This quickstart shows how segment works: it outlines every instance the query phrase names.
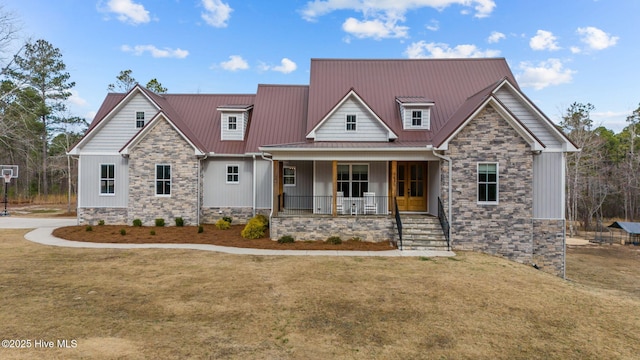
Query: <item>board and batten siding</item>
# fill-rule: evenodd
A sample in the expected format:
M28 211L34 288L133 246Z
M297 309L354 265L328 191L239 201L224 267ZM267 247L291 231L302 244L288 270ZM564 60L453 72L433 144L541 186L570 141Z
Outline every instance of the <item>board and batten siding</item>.
M519 120L546 146L546 149L562 149L562 143L548 126L545 122L545 120L540 118L532 112L528 110L520 100L509 90L505 88L501 88L496 94L497 97L515 116Z
M129 175L128 160L119 155L100 155L96 156L86 155L81 155L79 160L80 164L79 169L79 185L78 207L83 208L126 208L128 204ZM100 164L113 164L115 172L115 180L114 195L100 195Z
M228 158L211 158L203 162L203 207L253 207L253 158L233 157ZM227 182L227 165L238 165L239 175L239 182L232 184Z
M565 164L564 153L551 152L543 153L534 157L533 164L533 217L537 219L564 219L564 180L563 182Z
M82 147L81 151L94 153L97 152L118 152L140 129L136 127L136 112L144 111L145 115L145 123L147 123L156 115L158 111L152 103L141 94L137 94L127 103L110 119L104 119L107 121L101 129L95 133L93 137Z
M388 131L361 105L352 99L347 99L316 131L315 141L388 141ZM356 115L356 131L346 131L346 119L347 115Z
M270 209L272 205L272 180L271 163L272 162L258 158L256 160L256 208L261 209Z

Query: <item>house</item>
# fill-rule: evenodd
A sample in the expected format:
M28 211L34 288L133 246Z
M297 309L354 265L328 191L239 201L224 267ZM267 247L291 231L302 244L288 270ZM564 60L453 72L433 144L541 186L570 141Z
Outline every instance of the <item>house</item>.
M399 60L311 59L309 85L259 85L256 94L156 94L139 85L125 94L109 93L85 135L69 154L79 159L78 222L130 223L137 218L149 225L156 219L182 217L187 224L211 223L226 215L244 221L258 212L270 216L272 239L287 234L299 239L326 239L330 234L373 241L382 240L400 241L403 218L405 230L439 219L447 247L496 254L564 276L565 233L565 154L579 149L523 94L504 58Z

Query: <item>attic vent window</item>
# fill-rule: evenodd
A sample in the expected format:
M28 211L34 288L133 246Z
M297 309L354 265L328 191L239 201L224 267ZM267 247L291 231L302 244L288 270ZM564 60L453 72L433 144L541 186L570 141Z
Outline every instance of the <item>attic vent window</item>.
M346 118L346 131L356 131L356 115L347 115Z
M144 127L145 121L145 113L143 112L136 112L136 128L140 128Z

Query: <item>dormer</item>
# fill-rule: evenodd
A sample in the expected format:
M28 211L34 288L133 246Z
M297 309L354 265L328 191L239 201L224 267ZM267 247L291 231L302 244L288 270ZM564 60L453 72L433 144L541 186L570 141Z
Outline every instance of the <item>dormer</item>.
M254 105L224 105L217 108L217 109L221 114L221 140L243 141L245 137L248 125L250 112Z
M401 97L396 97L396 101L399 105L400 110L400 114L402 121L404 130L430 130L430 117L431 109L435 104L433 101L421 96L403 96Z

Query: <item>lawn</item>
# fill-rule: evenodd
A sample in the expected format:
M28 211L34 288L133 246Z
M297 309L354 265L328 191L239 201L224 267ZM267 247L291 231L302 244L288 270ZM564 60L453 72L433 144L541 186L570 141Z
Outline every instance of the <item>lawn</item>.
M42 246L23 240L24 230L1 230L0 237L0 319L2 339L31 340L31 349L0 349L1 359L64 358L121 359L174 358L248 359L425 359L635 359L640 353L640 276L637 256L633 247L614 249L628 255L610 268L607 261L620 257L620 253L600 254L600 249L569 250L567 281L514 262L482 254L459 252L455 258L427 258L241 256L198 251L156 249L138 250L72 249ZM35 341L75 340L76 347L34 348Z

